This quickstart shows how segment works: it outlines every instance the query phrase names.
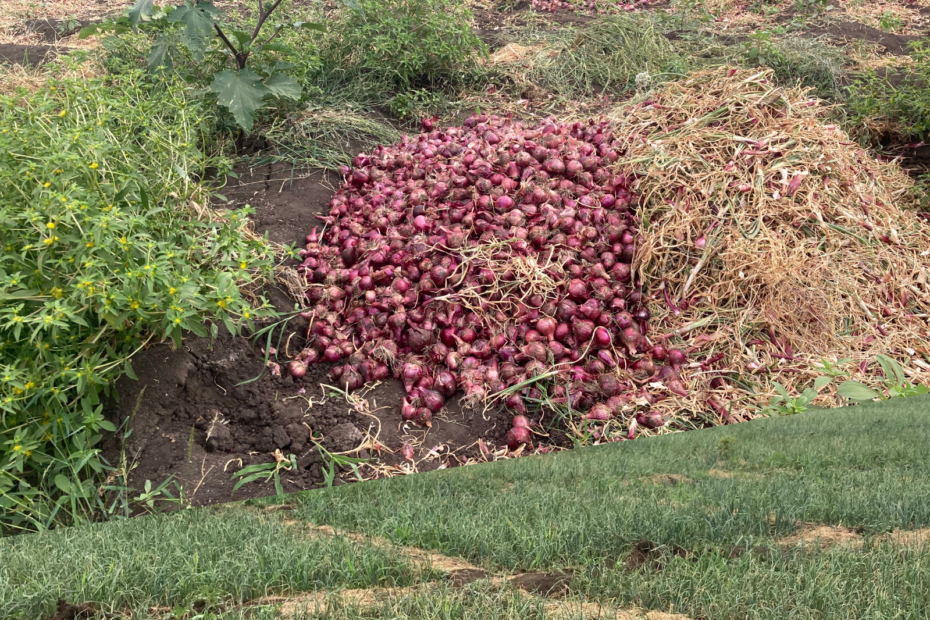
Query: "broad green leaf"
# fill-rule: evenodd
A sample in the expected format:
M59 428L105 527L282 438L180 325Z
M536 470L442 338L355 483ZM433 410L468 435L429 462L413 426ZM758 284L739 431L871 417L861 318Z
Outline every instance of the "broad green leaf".
M783 385L778 382L773 382L773 386L776 391L784 398L790 398L789 394Z
M254 120L254 115L262 106L262 99L272 93L261 81L261 77L247 69L238 71L223 71L214 75L214 79L210 86L210 90L218 96L219 103L230 111L239 125L247 132L251 130Z
M239 43L244 46L250 43L252 37L249 33L242 31L235 30L231 33Z
M135 30L141 20L152 15L154 13L153 0L138 0L134 6L129 10L128 15L130 26Z
M147 58L147 65L150 73L170 72L173 68L172 55L174 48L173 41L165 34L160 34L153 43L149 54Z
M358 0L342 0L343 5L350 9L355 11L362 17L363 21L366 21L365 11L361 5Z
M222 71L213 76L213 81L210 85L210 90L215 92L221 106L227 108L242 128L248 131L252 131L252 124L255 120L255 113L262 108L262 100L272 93L262 82L261 78L255 73L246 69L238 71Z
M67 494L71 494L71 484L69 480L65 476L61 474L57 474L54 478L54 482L57 487L62 491Z
M818 391L827 385L832 382L832 378L827 376L820 376L815 379L814 384L814 389Z
M261 51L273 51L285 53L293 53L296 51L294 49L283 44L275 43L270 43L261 47Z
M300 28L312 30L325 33L327 31L325 25L319 23L313 22L295 22L292 24L294 28Z
M101 25L97 24L93 24L86 27L80 29L78 36L79 41L95 35L100 34L103 30Z
M863 401L870 400L880 397L880 394L874 390L857 381L846 381L839 385L837 389L837 393L842 396L851 400Z
M276 73L269 77L265 82L265 86L277 97L284 97L296 100L300 98L301 92L301 87L295 78L289 75L282 73Z
M903 369L897 361L885 355L877 355L876 358L883 369L886 379L900 385L904 384L906 380Z
M198 3L197 7L180 6L168 16L169 22L174 23L182 22L186 25L181 39L191 51L195 61L199 62L203 59L203 55L207 48L208 43L215 33L214 26L215 18L220 12L210 3Z
M109 432L116 432L116 426L111 422L106 420L102 420L98 425L100 428Z
M817 391L812 388L806 388L801 395L802 399L808 403L812 402L818 395Z
M133 369L130 362L127 360L124 370L126 375L133 380L139 380Z

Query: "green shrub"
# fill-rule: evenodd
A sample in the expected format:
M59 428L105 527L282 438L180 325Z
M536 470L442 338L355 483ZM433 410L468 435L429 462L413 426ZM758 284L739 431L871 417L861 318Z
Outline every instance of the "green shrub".
M869 69L849 85L848 111L853 121L859 123L864 120L876 121L897 135L899 139L916 138L923 140L930 135L930 42L925 40L911 44L911 58L913 62L899 67L879 70Z
M329 62L388 80L397 89L433 87L459 83L477 68L477 59L486 53L486 47L470 26L471 12L464 3L453 0L360 0L356 9L348 10L342 19L334 26L335 34L329 54Z
M776 79L781 83L790 84L800 83L801 85L814 88L817 95L822 97L837 98L840 94L839 81L844 72L845 56L841 49L824 43L818 40L801 37L779 37L783 33L778 31L758 30L748 36L740 46L738 61L747 66L765 66L774 70Z
M326 29L316 22L279 22L271 25L281 2L265 4L259 2L254 26L240 24L242 30L225 21L223 10L203 0L186 0L175 6L156 7L151 0L137 0L119 19L91 25L81 29L80 39L112 31L119 37L141 29L155 36L145 52L146 63L151 73L176 71L188 81L206 84L217 100L246 132L251 130L257 112L263 108L266 100L301 99L302 88L289 72L293 65L286 62L275 62L277 53L295 51L273 39L288 29L310 29L320 32Z
M108 472L97 448L103 432L116 430L102 415L101 396L111 394L111 382L124 371L133 377L128 358L146 344L168 338L179 344L184 331L207 335L204 322L213 319L237 333L256 313L239 294L239 286L267 267L264 242L243 236L248 210L232 213L228 219L210 218L207 209L191 208L208 200L199 181L211 167L223 171L228 163L206 155L200 148L213 123L202 105L188 98L182 81L136 71L105 79L53 83L36 93L0 98L0 447L0 530L39 529L56 523L81 521L115 510L111 494L98 492L99 476Z

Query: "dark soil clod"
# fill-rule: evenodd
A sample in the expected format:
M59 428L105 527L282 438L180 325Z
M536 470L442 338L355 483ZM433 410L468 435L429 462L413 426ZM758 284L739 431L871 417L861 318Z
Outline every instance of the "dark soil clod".
M634 545L627 559L627 568L632 571L642 568L657 570L663 570L669 559L675 556L684 558L688 557L688 551L677 545L657 545L649 540L643 539Z
M571 575L566 573L524 573L526 574L517 575L508 579L511 585L524 591L549 597L558 597L563 596L568 593Z

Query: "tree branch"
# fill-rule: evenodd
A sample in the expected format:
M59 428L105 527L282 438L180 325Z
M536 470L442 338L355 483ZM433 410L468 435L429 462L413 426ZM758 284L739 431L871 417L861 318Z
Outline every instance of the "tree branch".
M256 26L250 41L250 45L256 40L261 29L264 23L267 19L277 8L281 4L282 0L276 0L273 5L269 8L267 12L260 11L259 20ZM261 0L259 0L260 4Z
M230 41L223 32L218 24L214 22L214 27L218 35L231 52L236 60L238 69L242 69L244 66L244 60L241 54Z
M281 28L276 31L266 40L260 45L264 46L269 43L276 37L285 29Z

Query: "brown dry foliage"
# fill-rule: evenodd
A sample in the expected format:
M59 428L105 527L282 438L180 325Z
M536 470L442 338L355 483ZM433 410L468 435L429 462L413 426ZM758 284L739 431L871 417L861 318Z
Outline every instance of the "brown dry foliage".
M641 197L642 237L634 266L654 290L664 282L671 300L688 299L692 307L675 317L660 296L649 306L658 327L683 334L695 349L725 351L730 370L744 376L768 368L760 382L776 379L800 392L818 372L810 366L823 358L873 362L878 352L903 358L930 349L927 319L930 313L930 230L905 204L912 182L896 164L880 161L862 149L825 117L829 108L801 88L775 87L772 72L722 68L693 74L683 81L666 84L646 100L614 111L615 132L627 147L620 170L637 176L636 187ZM930 374L904 360L905 372L919 382L926 382ZM703 394L710 377L705 374L690 382ZM702 318L710 325L692 331L682 328ZM695 245L702 235L707 239L704 251ZM876 377L856 377L877 387Z

